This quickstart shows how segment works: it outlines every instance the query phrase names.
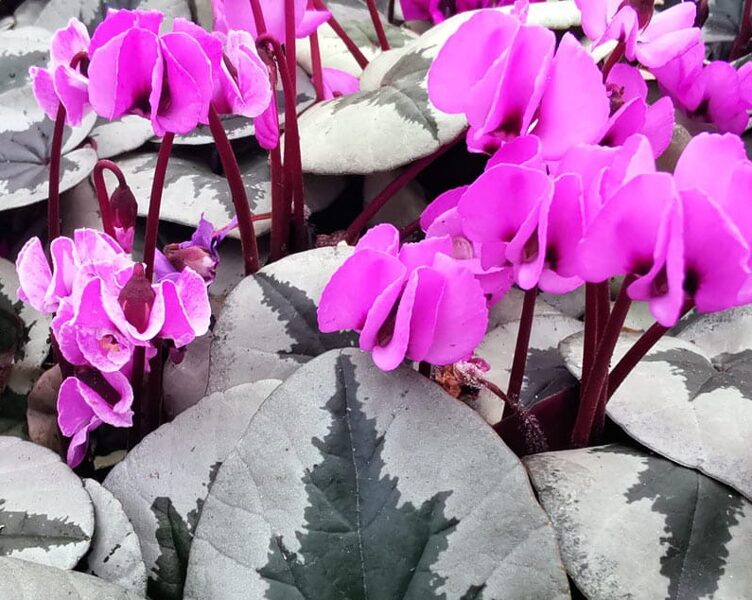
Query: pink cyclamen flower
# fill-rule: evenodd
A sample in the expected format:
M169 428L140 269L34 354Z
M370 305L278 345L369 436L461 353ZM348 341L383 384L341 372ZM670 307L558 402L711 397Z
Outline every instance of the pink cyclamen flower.
M390 225L379 225L368 231L356 246L354 253L334 274L323 291L318 310L318 323L322 332L352 329L360 332L360 349L371 352L377 366L385 371L395 369L407 358L439 365L450 364L469 357L484 336L488 319L486 301L480 286L473 274L458 261L452 258L452 241L450 237L434 238L400 247L398 230ZM352 294L353 289L359 290L359 294Z
M439 23L452 16L457 13L484 8L489 8L513 3L513 0L457 0L451 3L445 2L441 0L400 0L403 15L406 20L430 20L435 23Z
M360 90L360 82L358 78L340 69L326 67L322 69L324 92L324 99L327 100L356 93Z
M611 105L611 115L606 126L606 130L599 143L608 146L619 146L633 134L640 133L646 135L653 149L654 156L659 157L671 143L675 121L674 114L674 106L670 98L663 96L651 105L647 104L648 87L643 77L637 68L621 63L613 66L608 75L606 83Z
M725 61L713 61L706 65L704 61L705 55L704 45L700 43L657 70L653 70L660 85L675 101L679 109L693 122L710 125L719 131L740 134L746 129L749 119L748 111L752 108L752 63L745 64L738 70Z
M582 184L578 177L568 174L554 180L540 170L509 164L498 164L485 172L466 190L458 204L458 211L465 234L471 241L481 245L481 263L484 268L497 267L511 269L515 282L525 290L538 286L545 292L562 293L573 290L583 284L576 271L575 251L583 230L583 203Z
M589 53L569 33L563 37L555 53L555 35L544 27L522 24L517 17L494 11L481 11L459 27L442 48L429 70L428 89L430 100L443 112L465 114L469 122L468 147L471 151L493 153L502 145L515 137L531 134L537 135L542 141L544 159L559 159L572 144L596 142L603 135L610 112L610 104L600 72Z
M96 113L110 121L127 114L134 114L150 119L155 133L160 136L168 132L185 135L199 124L208 122L208 110L214 91L214 74L219 72L221 55L217 53L208 54L191 32L194 26L182 19L175 19L172 32L160 35L159 30L163 17L162 13L154 11L110 10L106 18L95 31L91 41L91 61L89 67L89 100Z
M70 19L67 27L57 30L52 38L50 60L47 68L31 67L29 71L32 81L32 87L36 100L47 115L54 121L61 103L66 110L66 122L71 125L79 125L84 117L91 110L88 94L88 79L83 68L88 59L82 58L76 67L72 67L71 63L76 57L89 52L90 39L86 27L76 19Z
M203 278L208 286L214 281L220 260L218 246L231 231L237 227L237 217L233 218L225 227L215 231L213 224L205 218L202 214L197 228L189 241L172 244L168 244L162 251L157 251L155 259L155 273L158 279L175 279L188 266Z
M251 8L251 3L247 0L211 0L215 30L224 33L234 30L244 30L250 32L253 37L257 38L258 34L254 17ZM331 15L329 11L312 10L307 8L308 0L294 0L296 38L304 38L315 32L318 27L330 19ZM267 32L278 40L285 41L285 0L259 0Z
M62 433L71 439L67 454L67 464L73 468L79 465L85 457L89 434L103 423L107 423L116 427L128 427L132 426L133 414L131 408L133 401L133 391L127 378L121 372L101 373L91 369L79 369L76 375L65 379L60 387L57 404L59 426Z
M691 300L700 312L719 311L745 302L744 291L750 279L750 247L740 229L752 218L752 209L736 195L732 198L728 190L741 161L721 164L707 152L728 145L728 141L705 135L692 140L680 159L674 177L666 173L644 173L632 178L607 201L589 226L578 249L581 275L588 281L601 281L616 275L632 275L635 279L627 289L631 299L647 301L655 320L669 328L678 320L685 302ZM711 159L718 172L706 163Z
M624 44L624 55L631 61L636 60L648 68L660 67L681 54L700 40L700 30L694 27L696 8L693 2L682 2L670 8L654 14L653 0L574 0L582 14L582 28L589 39L593 40L595 47L611 40L617 40Z

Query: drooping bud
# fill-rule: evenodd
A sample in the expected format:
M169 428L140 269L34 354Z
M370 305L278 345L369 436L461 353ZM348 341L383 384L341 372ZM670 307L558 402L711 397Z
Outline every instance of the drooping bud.
M217 266L219 261L217 257L211 253L208 249L198 245L174 244L167 244L163 249L163 253L171 264L178 272L183 270L185 267L189 267L201 276L208 284L215 280Z
M621 6L629 6L635 10L638 16L638 24L640 29L644 29L649 23L653 16L655 0L624 0Z
M125 185L119 185L112 193L110 200L113 224L117 241L126 252L132 252L138 206L137 202L129 186Z
M132 275L121 291L118 297L118 301L128 322L134 326L138 331L142 333L147 329L152 307L154 303L156 295L149 281L146 277L143 265L137 262L134 266Z

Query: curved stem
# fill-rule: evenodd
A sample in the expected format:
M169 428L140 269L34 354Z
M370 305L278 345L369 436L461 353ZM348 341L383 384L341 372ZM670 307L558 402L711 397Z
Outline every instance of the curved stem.
M169 132L164 135L159 151L152 185L149 208L147 218L144 251L144 260L147 279L151 280L153 274L154 262L159 223L159 217L166 171L174 139L174 134Z
M363 210L347 229L345 238L348 243L353 245L367 224L392 197L424 170L456 144L464 135L445 145L432 154L413 163L401 174L386 186Z
M257 242L253 225L252 215L237 159L220 118L213 104L209 108L209 124L228 184L230 188L232 200L236 213L241 241L245 272L247 275L257 272L260 266Z
M507 397L516 404L519 400L523 381L529 346L530 337L532 329L535 305L537 293L536 287L526 291L524 297L514 355L507 393Z
M369 63L368 59L363 54L357 45L349 36L341 25L332 14L328 22L329 25L343 42L353 57L361 68L364 69ZM314 6L319 10L328 10L322 0L313 0Z
M270 36L266 35L258 37L257 44L270 46L274 54L282 83L285 100L285 133L284 156L284 183L287 193L292 199L293 226L294 244L296 250L304 250L307 246L307 235L305 223L304 196L299 132L297 120L296 99L291 79L291 74L287 67L284 53L278 41Z
M62 145L66 116L66 110L61 102L58 108L54 125L49 166L48 205L48 236L50 242L60 236L60 201L59 190L61 166Z
M375 0L366 0L366 2L373 25L382 51L390 50L390 46L376 5Z
M312 79L314 88L316 92L316 101L319 102L324 99L324 93L323 74L321 56L319 42L317 32L313 32L310 36L309 41L310 45L312 68Z
M635 278L629 274L624 280L620 291L598 346L591 372L584 387L572 436L572 445L577 448L586 446L590 440L597 411L603 387L608 384L608 371L611 358L631 303L626 290Z
M115 239L115 232L112 217L112 211L110 203L110 197L106 187L106 182L104 176L105 170L108 170L114 174L118 181L118 185L124 187L127 185L124 175L118 166L112 161L105 159L99 159L95 166L92 175L97 197L104 231Z

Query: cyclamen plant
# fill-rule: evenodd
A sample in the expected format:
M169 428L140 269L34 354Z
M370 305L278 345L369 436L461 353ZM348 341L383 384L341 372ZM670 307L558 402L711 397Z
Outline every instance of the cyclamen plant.
M61 512L54 522L76 525L70 556L44 555L56 567L76 564L152 600L263 598L567 598L574 591L594 600L611 600L615 591L639 597L742 597L750 581L742 567L752 530L752 472L746 452L750 350L702 329L704 315L752 305L752 167L743 138L752 112L752 60L735 61L752 45L752 0L744 0L741 25L725 60L709 60L702 31L708 3L686 0L658 10L653 0L403 0L385 3L385 24L377 0L329 5L322 0L211 0L212 29L154 10L105 10L98 24L72 19L52 35L48 66L31 66L29 84L40 108L54 123L50 144L47 234L25 239L15 256L19 301L49 319L50 358L60 372L54 415L67 466L104 483L86 483L84 508L97 504L95 526ZM98 159L91 172L102 228L78 227L61 236L60 192L66 127L135 117L150 125L156 150L148 204L127 160ZM207 129L232 201L224 223L212 217L208 200L217 190L194 176L193 235L160 229L173 167L193 152L172 156L174 147ZM237 234L243 275L229 293L220 264L220 245ZM119 443L115 467L95 465L114 428L129 431ZM113 546L100 529L114 505L128 528ZM623 418L625 388L643 391L641 420ZM192 406L165 428L167 391ZM0 437L0 446L14 462L45 459ZM253 126L252 151L224 129L229 121ZM409 217L407 185L423 183L428 197ZM341 187L325 209L312 198L315 186ZM405 167L374 195L370 174ZM246 151L269 175L248 185ZM668 403L651 389L680 377ZM16 529L12 514L8 539L49 536ZM399 195L404 205L397 220L382 210ZM410 158L386 160L383 139ZM312 105L298 106L308 72ZM0 501L0 540L4 534L3 514L19 499ZM739 416L738 432L717 443L730 430L728 412ZM252 195L262 188L270 205L259 209ZM39 560L25 547L8 546L18 557ZM650 316L648 327L632 328L635 314ZM691 444L676 432L692 421ZM304 173L353 177L305 179ZM571 318L554 308L575 304ZM734 322L733 311L711 324Z

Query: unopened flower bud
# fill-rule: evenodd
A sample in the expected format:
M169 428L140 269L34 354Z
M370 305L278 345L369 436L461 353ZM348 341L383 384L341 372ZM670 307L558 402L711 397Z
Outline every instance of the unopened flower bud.
M201 276L206 281L210 283L214 280L218 263L218 259L207 249L201 246L195 245L188 245L182 248L180 244L170 244L164 247L163 252L166 257L174 268L178 271L182 271L185 267L189 267Z
M126 252L132 252L138 206L137 202L130 188L126 185L120 185L113 191L110 202L113 224L117 241Z
M156 295L148 279L146 278L143 265L137 262L134 266L132 275L121 291L118 297L118 301L128 322L134 326L139 332L143 332L147 329L152 308Z

